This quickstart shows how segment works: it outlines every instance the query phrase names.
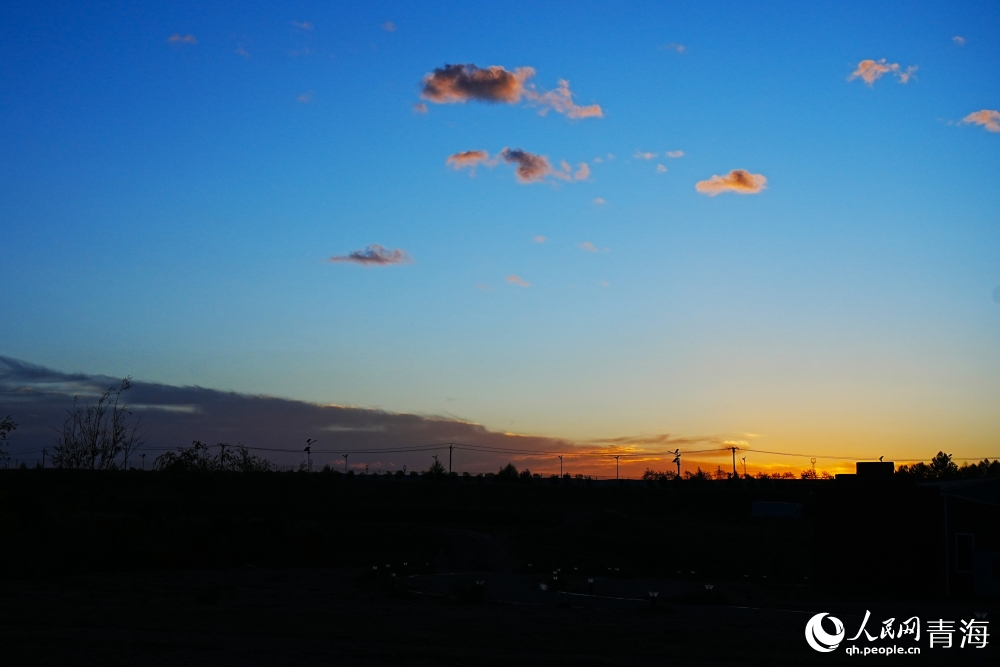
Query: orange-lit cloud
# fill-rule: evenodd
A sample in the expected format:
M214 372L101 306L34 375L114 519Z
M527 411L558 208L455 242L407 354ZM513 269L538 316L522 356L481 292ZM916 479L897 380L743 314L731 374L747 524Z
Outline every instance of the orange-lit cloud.
M547 237L540 235L534 237L533 241L536 243L543 244L548 240Z
M353 263L365 266L383 266L408 263L412 261L406 252L400 249L387 249L377 244L371 244L363 250L356 250L346 255L330 257L328 261L332 263Z
M545 156L536 155L518 148L513 149L504 148L500 155L507 163L516 164L516 174L519 181L525 183L538 182L544 180L546 176L553 172L552 167Z
M185 35L177 34L172 34L167 40L168 43L175 44L196 44L197 40L194 35L190 34Z
M428 111L427 105L423 103L415 103L412 107L412 112L417 113L426 114Z
M955 43L960 46L964 46L966 42L965 38L961 36L954 36L952 39L954 43Z
M592 203L596 205L604 205L607 201L600 197L594 199Z
M673 158L674 159L683 157L685 154L683 150L678 150L676 151L667 151L665 155L669 158Z
M384 31L391 32L395 32L397 29L396 25L391 21L387 21L381 25L381 26Z
M517 276L517 275L512 274L507 276L505 280L509 283L515 285L522 287L530 287L530 283Z
M878 61L867 59L860 62L855 70L847 80L850 81L859 78L870 86L878 79L887 74L891 74L898 77L900 83L906 84L917 70L917 66L909 66L904 71L898 63L888 63L884 58Z
M560 80L556 89L549 91L540 91L526 85L527 81L535 75L535 70L528 66L509 71L499 65L481 68L472 63L443 66L424 76L421 97L437 104L462 103L469 101L515 104L526 98L531 105L541 107L540 114L544 115L553 110L575 119L604 116L600 105L579 106L573 100L568 81Z
M469 169L474 171L476 167L480 165L491 166L495 165L495 160L491 161L488 153L484 150L469 150L451 155L446 159L446 164L456 169Z
M608 252L610 248L603 248L603 249L596 247L591 241L587 241L577 245L577 247L586 252L596 253L599 252Z
M753 174L741 169L737 169L724 176L714 175L709 179L696 183L696 191L711 196L715 196L724 192L735 192L739 194L756 194L766 188L767 178L760 174Z
M306 31L311 31L314 29L314 25L307 21L291 21L291 25L296 28Z
M457 64L437 68L423 78L422 97L437 104L463 103L471 100L498 103L517 103L525 93L524 82L535 74L534 69L529 67L519 68L511 72L500 66L480 68L473 64Z
M635 159L650 160L657 157L658 153L649 152L645 152L637 151L633 156Z
M580 163L578 168L574 173L571 166L567 161L563 160L560 166L560 170L553 170L552 175L556 178L567 181L576 180L587 180L591 174L589 166L585 163Z
M970 114L961 121L965 124L975 124L983 126L988 132L1000 132L1000 111L984 109Z
M526 90L525 94L532 104L542 107L540 114L545 115L550 110L565 114L570 118L578 119L592 117L603 117L602 108L596 104L582 107L574 103L572 99L573 94L569 89L569 82L565 80L559 80L557 89L542 93L538 93L533 90Z

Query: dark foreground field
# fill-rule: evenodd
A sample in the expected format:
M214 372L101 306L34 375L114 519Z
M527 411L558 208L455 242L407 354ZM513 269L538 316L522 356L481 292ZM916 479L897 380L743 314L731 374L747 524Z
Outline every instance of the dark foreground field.
M830 589L814 569L817 541L810 520L754 520L748 509L752 499L800 499L807 507L822 489L805 485L776 487L601 485L537 483L504 485L469 480L378 480L301 474L181 477L158 474L70 474L59 471L11 471L0 476L0 576L0 645L5 664L183 665L440 664L720 664L799 665L867 661L936 664L996 664L995 647L944 649L923 649L922 656L856 656L816 653L804 643L804 623L818 611L839 616L852 636L871 609L870 632L889 617L967 619L985 611L994 620L995 603L944 602L922 593L918 581L905 597ZM659 592L654 606L647 592Z

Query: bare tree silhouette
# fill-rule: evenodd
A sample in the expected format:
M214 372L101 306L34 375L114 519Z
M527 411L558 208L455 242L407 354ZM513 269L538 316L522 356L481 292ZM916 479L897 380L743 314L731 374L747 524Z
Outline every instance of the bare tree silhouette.
M7 446L9 442L9 436L17 428L18 424L8 415L0 421L0 460L7 461L9 460L9 454L7 451Z
M111 387L103 392L94 406L87 403L81 407L78 403L78 397L74 397L73 407L64 423L52 460L56 467L78 469L107 470L126 469L130 455L143 444L144 440L138 431L139 420L131 421L132 413L122 399L122 394L131 387L131 377L125 377L117 388Z

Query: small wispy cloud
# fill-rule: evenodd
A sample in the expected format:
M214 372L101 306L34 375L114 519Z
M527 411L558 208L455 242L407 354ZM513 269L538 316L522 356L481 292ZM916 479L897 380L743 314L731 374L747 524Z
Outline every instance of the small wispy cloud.
M657 157L658 153L648 152L644 152L638 151L632 156L636 159L647 160L647 161Z
M952 39L952 41L956 44L960 46L964 46L966 44L966 40L964 37L955 35Z
M372 244L361 250L352 251L346 255L330 257L328 261L332 263L353 263L365 266L384 266L409 263L412 261L408 254L402 249L389 249L377 244Z
M983 126L988 132L1000 132L1000 111L984 109L970 114L961 121L964 124L974 124Z
M915 66L909 66L904 71L898 63L888 63L884 58L877 61L869 59L863 60L858 64L857 68L848 79L848 82L858 78L862 79L867 85L872 86L876 80L887 74L895 75L898 78L900 83L905 84L913 77L918 68Z
M178 33L172 35L167 39L167 43L174 44L196 44L197 40L195 36L191 34L183 35Z
M307 91L297 96L296 100L300 103L305 104L310 104L313 100L313 91Z
M745 170L737 169L724 176L714 175L709 179L696 183L696 190L711 197L726 192L734 192L740 194L757 194L766 188L767 178L760 174L752 174Z
M250 58L250 54L242 45L238 45L235 51L236 54L244 58Z
M306 21L291 21L290 24L294 27L301 30L306 31L311 31L314 29L314 25L310 22Z
M681 54L685 53L686 49L685 45L678 43L672 42L665 45L660 46L658 50L664 50L673 51L677 53Z
M533 86L528 86L526 82L536 74L532 67L517 68L511 71L499 66L482 68L470 63L453 65L449 64L435 69L423 77L421 95L424 99L439 104L462 103L473 101L492 103L516 104L523 99L533 106L541 107L540 114L544 115L553 110L574 119L604 116L600 105L579 106L575 103L567 80L560 80L556 89L550 91L538 90Z
M561 180L569 181L574 180L587 180L591 174L589 166L585 163L580 163L575 173L572 167L567 161L563 160L560 166L560 170L553 170L552 176Z
M543 244L548 240L548 238L542 235L538 235L533 238L534 243Z
M674 159L680 158L684 156L685 154L683 150L677 150L675 151L668 151L665 153L666 157Z
M474 173L476 167L480 165L491 167L496 164L496 160L491 160L486 150L469 150L453 154L447 158L446 164L457 170L465 169L469 169L470 173Z
M577 247L582 250L586 252L594 253L603 252L608 252L610 248L599 248L589 241L587 241L577 245Z
M428 106L424 103L414 103L411 110L415 113L425 114L428 113Z
M524 280L516 275L512 274L507 276L505 280L509 283L515 285L522 287L530 287L530 283Z
M606 200L600 197L594 199L592 203L596 205L602 205L606 204Z
M610 285L611 284L607 281L600 281L598 284L603 287L607 289Z
M526 95L533 105L542 107L539 113L544 116L551 110L565 114L570 118L577 119L593 117L603 117L603 110L599 105L579 106L573 100L573 95L569 88L569 82L565 80L559 80L557 89L539 94L532 90L527 90Z
M391 21L385 21L381 26L382 29L387 32L395 32L397 29L396 25Z
M546 157L530 153L519 148L512 149L504 148L500 155L507 163L516 165L516 175L518 180L523 183L539 182L545 179L545 177L553 172L552 166Z
M662 164L658 164L656 168L657 172L662 173L664 173L668 171L666 167Z

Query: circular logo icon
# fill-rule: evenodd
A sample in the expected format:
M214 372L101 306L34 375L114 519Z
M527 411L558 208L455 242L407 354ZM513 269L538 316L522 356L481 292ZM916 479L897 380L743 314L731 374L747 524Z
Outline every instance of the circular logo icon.
M845 633L843 624L838 618L828 615L828 613L821 613L814 616L807 622L805 630L805 636L808 644L815 650L821 652L831 652L835 650L843 639ZM823 627L822 622L828 616L834 627L834 633L832 634L826 632Z

